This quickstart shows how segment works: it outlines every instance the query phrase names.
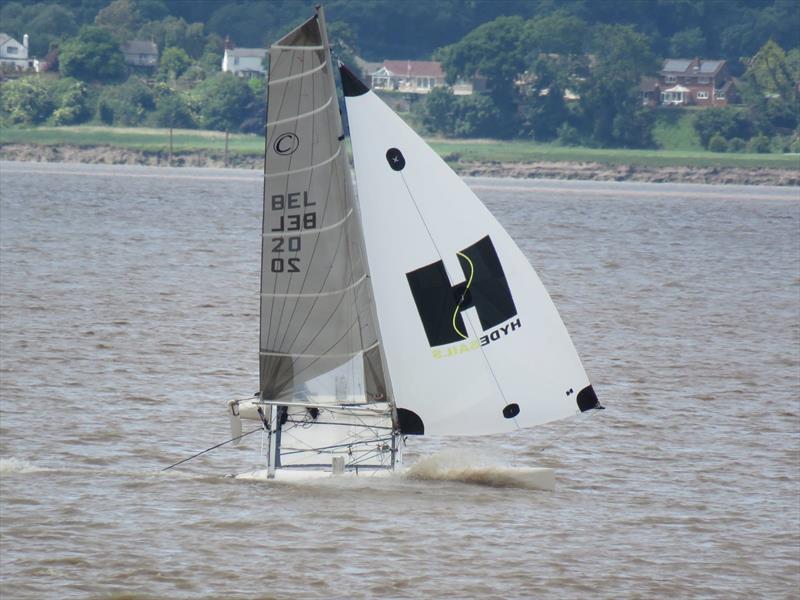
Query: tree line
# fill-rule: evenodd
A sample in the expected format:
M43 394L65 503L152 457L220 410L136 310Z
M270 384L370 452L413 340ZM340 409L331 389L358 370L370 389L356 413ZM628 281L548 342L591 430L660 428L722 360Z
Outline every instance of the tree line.
M486 93L458 97L439 87L414 107L427 131L457 137L517 138L601 146L652 146L653 111L643 108L636 92L641 75L657 73L662 57L724 58L741 81L745 109L707 109L694 122L704 146L736 150L752 139L788 135L797 128L797 82L800 78L799 17L795 0L477 0L431 0L420 2L330 0L325 4L335 54L350 64L355 54L375 61L387 58L440 59L449 80L479 76L486 84ZM58 78L19 78L2 83L0 123L65 125L93 121L122 125L155 125L263 132L265 93L263 80L243 80L220 71L225 36L230 35L239 46L263 47L310 15L314 2L292 0L191 2L180 0L65 0L34 3L6 2L0 8L0 30L19 38L28 32L33 56L57 55ZM132 39L154 40L161 53L156 71L126 67L118 45Z

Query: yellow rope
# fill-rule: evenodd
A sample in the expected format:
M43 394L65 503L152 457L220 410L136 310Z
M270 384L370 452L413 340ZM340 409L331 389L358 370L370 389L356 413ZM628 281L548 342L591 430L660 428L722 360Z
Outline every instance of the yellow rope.
M455 309L452 319L452 324L455 331L464 339L468 339L468 336L461 332L456 325L456 319L459 313L460 307L472 282L474 274L474 266L469 257L458 251L457 255L465 259L468 263L470 267L470 272L464 292Z

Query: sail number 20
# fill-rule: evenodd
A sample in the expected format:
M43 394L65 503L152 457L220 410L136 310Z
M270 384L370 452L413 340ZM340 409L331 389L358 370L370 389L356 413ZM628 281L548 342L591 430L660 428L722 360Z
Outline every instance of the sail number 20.
M317 228L317 211L307 211L317 203L308 199L308 191L283 194L276 194L271 196L270 201L272 211L284 211L292 209L305 209L303 213L275 215L278 221L271 229L272 232L298 232ZM300 252L302 243L299 235L289 237L275 237L271 239L273 255L285 252ZM300 257L284 258L280 256L274 256L270 262L270 271L275 272L287 272L291 273L300 272L299 265Z

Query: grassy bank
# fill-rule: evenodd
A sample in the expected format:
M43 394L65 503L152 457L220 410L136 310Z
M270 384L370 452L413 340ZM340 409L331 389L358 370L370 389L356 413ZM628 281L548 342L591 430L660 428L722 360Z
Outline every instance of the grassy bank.
M727 168L734 167L753 169L766 168L797 169L800 162L797 155L711 153L695 146L686 127L680 123L676 126L664 126L662 135L671 130L676 137L667 147L685 146L681 149L655 150L604 149L560 146L523 141L428 139L432 147L449 161L474 162L511 162L516 163L549 162L598 163L612 165L632 165L650 167L669 167L674 166ZM107 146L145 152L166 152L168 145L168 130L147 128L122 128L87 126L69 127L7 128L0 131L0 144L27 144L48 146L69 145L81 147ZM220 132L189 130L175 130L173 136L173 152L178 153L213 153L218 155L224 151L225 134ZM263 155L264 141L261 136L245 134L230 134L229 149L231 155Z

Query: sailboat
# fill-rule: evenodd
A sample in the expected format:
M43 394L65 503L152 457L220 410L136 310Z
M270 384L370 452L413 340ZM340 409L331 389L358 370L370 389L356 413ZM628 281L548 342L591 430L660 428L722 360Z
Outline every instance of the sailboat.
M228 402L233 434L241 434L242 418L261 422L266 437L265 468L237 476L250 479L292 479L338 475L378 475L400 470L407 436L483 435L513 432L602 407L554 305L531 265L511 238L471 190L423 140L346 66L338 64L356 173L353 187L323 10L318 6L313 16L270 47L263 203L260 302L260 383L257 395ZM526 471L546 482L548 469Z

